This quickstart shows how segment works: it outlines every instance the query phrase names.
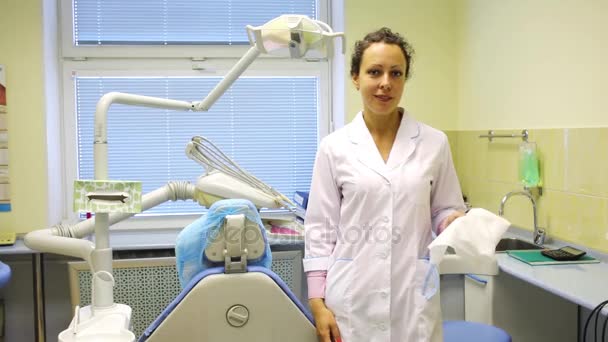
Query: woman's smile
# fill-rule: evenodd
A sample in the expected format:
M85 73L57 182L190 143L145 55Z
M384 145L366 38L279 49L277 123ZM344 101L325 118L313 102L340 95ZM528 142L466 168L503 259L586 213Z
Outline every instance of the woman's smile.
M375 98L381 102L385 102L385 103L389 102L394 98L388 95L374 95Z

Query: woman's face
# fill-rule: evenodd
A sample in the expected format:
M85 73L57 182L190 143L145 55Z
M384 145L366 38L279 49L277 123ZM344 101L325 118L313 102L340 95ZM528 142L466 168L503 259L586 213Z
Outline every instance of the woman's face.
M375 115L389 115L395 113L399 104L404 89L405 81L406 63L404 54L398 45L380 42L371 44L363 53L359 74L352 77L353 82L358 90L360 90L364 108L364 113Z

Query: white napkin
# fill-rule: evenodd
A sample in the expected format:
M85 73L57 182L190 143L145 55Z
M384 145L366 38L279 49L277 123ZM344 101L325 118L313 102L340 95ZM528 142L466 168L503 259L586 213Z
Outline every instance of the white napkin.
M464 216L458 218L451 223L428 247L430 251L430 263L438 266L444 256L448 246L453 248L456 254L466 258L491 257L495 254L495 249L502 236L506 231L510 225L509 221L486 210L481 208L473 208Z

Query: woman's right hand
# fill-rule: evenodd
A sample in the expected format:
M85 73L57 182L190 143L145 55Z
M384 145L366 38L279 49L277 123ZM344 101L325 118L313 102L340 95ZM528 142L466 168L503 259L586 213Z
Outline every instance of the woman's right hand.
M309 302L315 322L317 334L320 342L341 342L340 334L334 314L326 307L323 298L311 298Z

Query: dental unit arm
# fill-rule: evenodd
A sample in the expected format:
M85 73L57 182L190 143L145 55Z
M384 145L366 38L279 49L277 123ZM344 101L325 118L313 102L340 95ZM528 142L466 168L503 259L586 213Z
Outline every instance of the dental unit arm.
M74 225L60 224L50 228L33 231L25 236L24 242L29 248L42 252L59 254L83 259L90 265L92 276L92 304L83 308L76 307L75 315L68 329L59 334L59 342L100 340L107 341L132 341L136 338L130 330L131 309L128 305L114 303L113 294L114 279L112 273L112 249L109 242L109 226L130 217L135 213L96 212L94 217ZM343 33L335 32L325 23L300 15L282 15L258 27L246 26L251 48L201 102L189 102L124 93L112 92L106 94L98 101L95 114L94 159L94 175L96 180L108 180L107 112L113 103L128 105L188 111L207 111L261 53L293 58L304 58L309 51L318 50L331 58L333 51L333 38L344 37ZM186 149L187 156L206 167L206 173L200 177L196 185L184 181L172 182L141 197L141 210L144 211L168 201L193 199L206 207L218 200L228 198L241 198L250 200L258 208L293 208L293 203L283 195L242 169L209 141L201 137L194 137ZM83 239L94 232L95 242Z

